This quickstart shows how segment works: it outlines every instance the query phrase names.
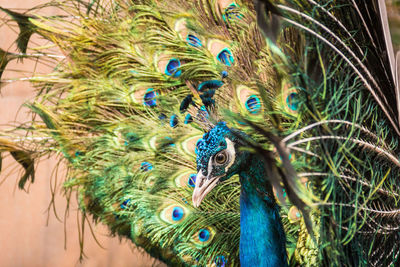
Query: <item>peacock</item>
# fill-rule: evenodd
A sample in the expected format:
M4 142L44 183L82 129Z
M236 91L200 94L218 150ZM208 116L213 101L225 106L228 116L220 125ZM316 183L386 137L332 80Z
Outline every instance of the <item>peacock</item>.
M266 170L263 163L263 159L257 154L246 151L240 151L240 146L245 146L240 137L243 132L235 133L235 130L231 130L223 123L221 122L205 134L198 145L197 162L198 173L196 176L195 188L192 197L194 206L198 207L201 202L204 198L218 183L228 179L234 175L239 174L241 187L240 196L240 262L242 266L287 266L287 262L285 246L286 240L278 209L275 202L271 184L265 181L265 177L270 177L271 173Z
M5 15L4 24L20 30L16 43L19 51L0 50L0 77L11 60L29 60L51 67L51 73L37 73L34 69L29 76L0 81L2 86L17 80L29 80L37 89L37 97L24 105L32 112L32 119L1 132L0 153L8 152L23 168L19 188L35 178L35 161L48 156L58 156L68 170L63 183L63 193L68 198L76 191L82 217L107 225L111 234L126 238L170 266L398 266L400 261L400 148L399 34L400 2L379 0L195 0L191 1L139 0L57 0L23 13L1 8ZM59 13L49 15L45 12L48 7L58 8ZM40 44L30 40L33 35L43 40Z

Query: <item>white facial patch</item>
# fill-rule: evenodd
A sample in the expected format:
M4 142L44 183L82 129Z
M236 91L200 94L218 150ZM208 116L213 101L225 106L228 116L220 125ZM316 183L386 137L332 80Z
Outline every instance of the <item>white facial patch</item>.
M208 169L207 167L208 172L207 173L209 177L212 172L213 168L212 157L210 157L208 164Z
M236 151L235 153L234 143L230 140L227 138L225 138L225 140L227 144L226 152L227 152L229 159L229 161L226 167L225 166L225 171L226 173L231 166L232 166L235 161L235 157Z
M226 151L228 158L229 161L226 167L225 168L225 174L233 164L235 160L235 156L236 154L233 142L227 138L225 138L226 144L227 142L227 147L225 151ZM207 166L208 174L209 174L212 172L213 168L213 159L211 156L208 162L208 168Z

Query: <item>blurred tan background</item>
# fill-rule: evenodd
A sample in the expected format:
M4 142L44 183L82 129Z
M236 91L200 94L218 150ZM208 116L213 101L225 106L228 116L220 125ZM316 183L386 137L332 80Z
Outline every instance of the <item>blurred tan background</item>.
M106 227L99 225L94 227L95 234L104 249L97 245L86 224L85 230L84 251L86 256L83 261L79 262L80 249L78 236L76 199L73 198L69 217L65 223L66 235L64 235L64 222L58 220L53 211L47 212L51 199L50 177L56 163L53 158L40 163L37 170L35 183L26 187L28 192L21 191L17 187L17 174L10 174L14 165L10 164L12 160L7 158L3 163L3 168L0 178L0 267L36 267L91 266L95 267L116 266L164 266L133 246L129 241L125 240L120 241L118 237L108 237L108 231ZM0 126L3 130L8 122L16 121L23 121L28 119L26 109L19 110L20 106L34 96L33 89L28 83L20 82L15 82L2 87L0 99ZM47 0L0 0L0 7L15 9L23 9L47 2ZM6 50L15 48L12 44L17 34L0 21L0 47ZM55 206L59 217L63 220L66 201L59 193L55 200ZM22 69L32 70L33 64L25 61L21 63L8 65L12 68L18 70ZM15 77L16 72L4 72L3 78ZM6 17L4 13L0 13L0 17ZM57 192L61 192L59 187ZM64 249L64 240L66 245Z

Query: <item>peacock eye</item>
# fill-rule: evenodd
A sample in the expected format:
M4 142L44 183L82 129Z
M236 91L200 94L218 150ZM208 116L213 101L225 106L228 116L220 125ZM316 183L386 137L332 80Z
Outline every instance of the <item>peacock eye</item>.
M215 162L220 165L224 164L226 163L228 159L228 155L227 155L226 151L222 151L218 153L215 157Z

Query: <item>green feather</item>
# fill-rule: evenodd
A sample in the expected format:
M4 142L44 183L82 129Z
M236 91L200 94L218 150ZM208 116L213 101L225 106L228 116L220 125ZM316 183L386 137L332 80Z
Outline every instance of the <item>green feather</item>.
M9 9L7 9L0 7L0 10L4 11L6 13L16 22L17 22L19 29L19 33L16 42L17 46L21 53L26 53L28 46L29 41L33 33L35 33L35 26L31 23L29 19L33 17L24 14L15 12Z

